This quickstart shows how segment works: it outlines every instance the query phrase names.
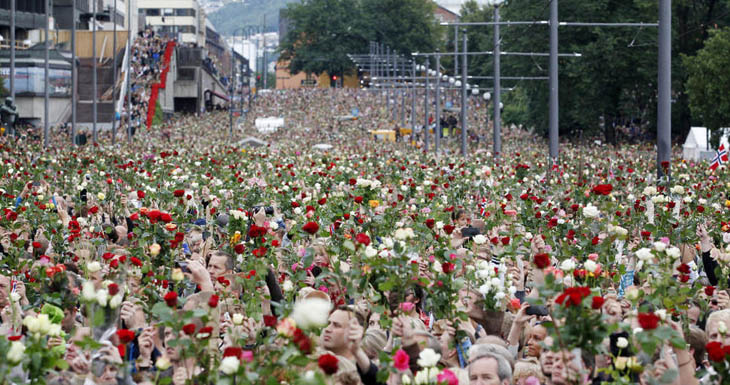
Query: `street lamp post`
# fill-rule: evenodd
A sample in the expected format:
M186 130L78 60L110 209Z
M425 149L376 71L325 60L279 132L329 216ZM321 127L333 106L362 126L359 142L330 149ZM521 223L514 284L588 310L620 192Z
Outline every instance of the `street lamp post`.
M438 156L440 149L441 126L440 121L440 111L441 107L440 98L441 77L440 70L440 57L439 50L436 50L436 70L435 68L436 76L435 105L435 124L436 124L434 132L435 136L435 151Z
M429 150L429 132L430 128L429 119L429 111L428 107L430 102L429 97L429 70L429 59L430 58L426 57L424 68L425 85L424 106L424 135L425 151L428 152Z
M465 54L467 51L467 35L466 30L462 30L463 40L463 50L464 54L462 56L462 86L461 91L462 95L461 100L461 119L462 123L461 132L461 155L466 158L467 146L467 55Z

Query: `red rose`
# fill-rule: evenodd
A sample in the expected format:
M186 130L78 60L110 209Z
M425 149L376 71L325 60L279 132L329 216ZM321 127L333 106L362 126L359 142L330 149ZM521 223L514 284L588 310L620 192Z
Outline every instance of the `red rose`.
M361 196L355 196L354 199L355 202L359 204L363 202L363 197Z
M132 264L138 267L142 267L142 262L139 258L135 257L131 257L130 260Z
M502 244L502 245L506 246L508 245L510 241L510 237L502 237L500 240Z
M180 189L173 191L173 195L176 197L182 197L184 195L185 191Z
M277 324L277 317L272 315L264 315L263 317L264 325L268 327L275 327Z
M652 330L657 328L660 319L657 315L652 312L648 313L638 313L638 320L641 327L645 330Z
M89 211L92 214L96 214L99 210L100 209L96 206L94 206L90 208Z
M696 209L698 213L702 213L706 210L705 209L703 206L699 205L698 205Z
M425 221L425 225L430 229L432 229L433 228L435 224L435 220L431 218L430 218Z
M679 278L680 282L685 283L689 281L690 277L689 275L684 274L680 274Z
M570 288L565 288L563 293L557 298L555 302L566 307L579 306L584 298L589 296L591 292L589 287L568 287Z
M35 241L33 242L32 243L32 247L35 249L40 249L42 246L40 242Z
M171 291L167 293L166 293L163 299L169 307L176 307L177 303L178 296L176 292L172 291Z
M596 310L601 309L605 301L603 297L599 296L595 296L592 298L592 302L591 307Z
M713 296L715 289L715 287L713 286L706 286L704 289L705 294L708 296Z
M137 194L138 199L143 199L145 198L145 194L144 191L140 190L139 191L138 189Z
M223 357L234 357L239 358L243 356L243 349L239 347L228 347L226 348L225 348L223 353Z
M356 240L357 242L366 246L368 246L369 245L371 241L369 236L367 234L363 233L358 233L356 236Z
M264 227L258 226L254 224L249 228L248 235L251 238L257 238L261 236L263 236L267 233L267 229Z
M102 255L102 260L103 258L106 262L107 261L111 259L114 258L114 254L112 253L107 252Z
M326 202L327 201L326 198L322 198L318 200L318 204L320 205L324 205Z
M133 331L126 329L118 329L116 332L117 337L118 337L121 344L126 344L133 341L135 337L135 333Z
M213 330L212 326L204 326L198 332L198 336L200 337L198 338L205 339L209 338L212 333Z
M725 351L724 351L721 343L714 341L715 342L710 342L706 344L706 350L708 354L709 359L714 362L721 362L725 360Z
M455 266L453 263L449 262L443 262L441 265L443 273L449 274L455 270Z
M539 253L541 254L536 254L534 257L534 262L536 266L540 269L544 269L550 266L551 260L548 254L544 253Z
M684 262L677 267L677 270L681 273L685 274L689 274L691 270L690 266Z
M234 251L238 254L242 254L245 250L245 245L243 244L237 244L236 246L235 244Z
M302 228L304 231L308 233L313 235L314 234L319 230L319 225L315 222L307 222Z
M110 295L112 296L116 295L119 291L119 286L115 283L110 283L107 288Z
M191 323L184 325L182 328L183 332L187 335L192 335L195 333L196 329L196 325L192 323Z
M331 354L327 353L320 356L318 360L318 364L321 370L327 375L331 375L337 372L338 368L338 361L337 357Z
M450 235L453 231L455 228L455 226L451 225L445 225L443 228L443 229L446 233Z
M611 193L612 189L613 188L611 184L600 184L595 186L592 190L594 194L599 195L608 195Z
M212 294L208 301L208 306L212 308L216 308L218 304L219 298L219 296L215 294Z
M163 222L168 223L172 222L172 217L170 214L166 213L161 213L159 219Z
M298 347L301 352L305 354L310 354L312 350L312 345L310 339L306 337L304 337L297 342Z
M357 182L355 178L350 178L348 182L349 184L354 186Z

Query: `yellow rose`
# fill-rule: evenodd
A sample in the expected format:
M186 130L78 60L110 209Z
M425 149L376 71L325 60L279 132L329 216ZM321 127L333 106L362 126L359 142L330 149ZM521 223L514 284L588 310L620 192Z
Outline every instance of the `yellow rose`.
M240 231L236 231L233 236L232 236L230 241L231 245L237 245L241 238L241 235Z
M151 245L150 244L149 249L150 255L154 257L155 256L159 255L161 248L161 247L159 244L155 243Z
M379 206L380 204L381 203L377 200L371 200L370 199L369 204L371 208L375 208Z

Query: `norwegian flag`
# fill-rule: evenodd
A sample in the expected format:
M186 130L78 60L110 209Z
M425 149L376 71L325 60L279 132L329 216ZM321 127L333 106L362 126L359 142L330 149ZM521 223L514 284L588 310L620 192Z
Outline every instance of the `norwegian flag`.
M333 223L329 225L329 231L331 236L333 236L335 232L336 228L334 223Z
M716 155L713 160L710 167L713 171L719 167L721 165L727 162L728 162L728 151L725 149L724 144L721 144L716 153Z

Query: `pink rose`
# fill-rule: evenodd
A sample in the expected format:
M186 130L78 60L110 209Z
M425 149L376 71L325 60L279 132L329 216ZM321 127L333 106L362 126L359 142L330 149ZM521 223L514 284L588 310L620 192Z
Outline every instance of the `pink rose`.
M458 385L459 383L458 379L455 374L448 369L444 369L441 373L437 375L437 380L439 384L443 384L446 383L449 385Z
M404 313L408 313L412 312L415 307L415 305L411 302L403 302L400 304L400 308Z
M396 369L401 371L405 371L409 369L409 357L407 353L403 349L399 349L393 357L393 364Z
M241 357L243 362L252 362L253 360L253 353L252 351L244 350Z

